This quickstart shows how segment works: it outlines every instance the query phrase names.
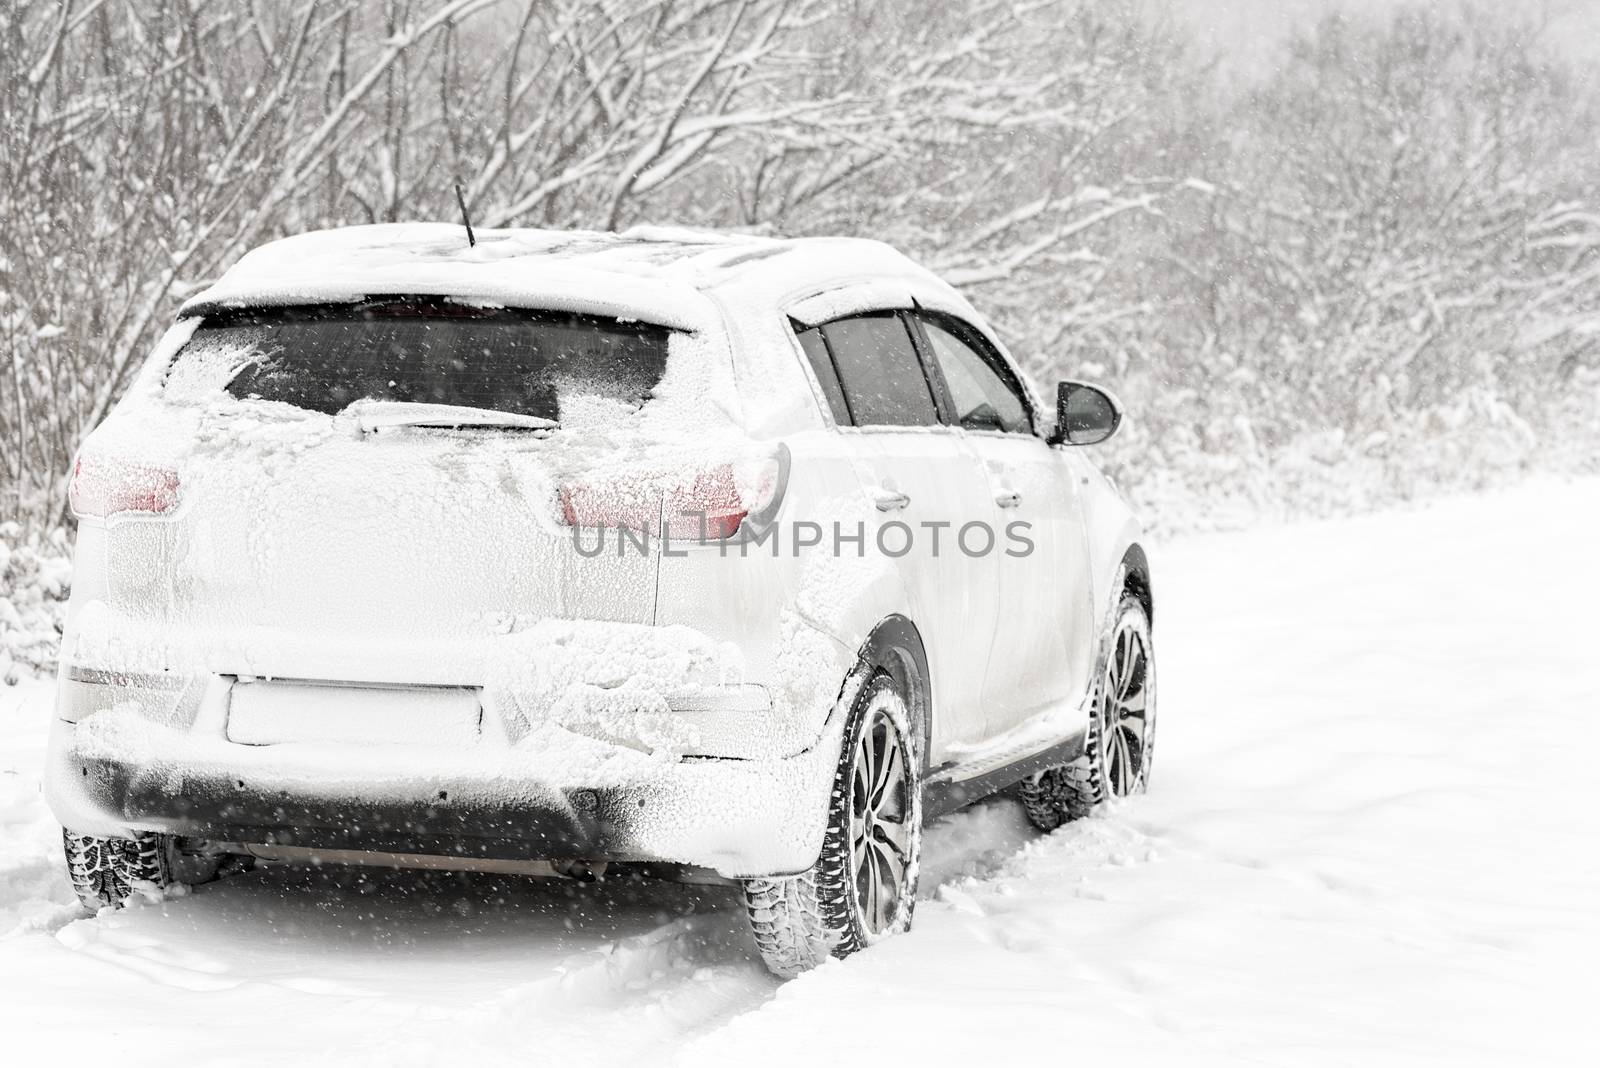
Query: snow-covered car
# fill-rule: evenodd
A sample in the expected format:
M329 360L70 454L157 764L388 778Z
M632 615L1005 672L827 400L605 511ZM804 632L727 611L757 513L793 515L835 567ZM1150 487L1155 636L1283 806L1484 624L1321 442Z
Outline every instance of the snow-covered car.
M498 229L469 240L458 226L411 224L314 232L262 246L186 304L115 411L82 445L70 486L79 526L46 788L78 895L90 907L119 906L139 884L194 883L254 861L371 863L590 878L620 864L671 877L737 882L768 966L786 976L904 930L912 919L923 822L1012 786L1043 828L1146 786L1155 725L1151 582L1137 522L1082 448L1114 433L1121 413L1103 390L1065 381L1047 414L986 321L951 287L881 243L642 229L619 234Z

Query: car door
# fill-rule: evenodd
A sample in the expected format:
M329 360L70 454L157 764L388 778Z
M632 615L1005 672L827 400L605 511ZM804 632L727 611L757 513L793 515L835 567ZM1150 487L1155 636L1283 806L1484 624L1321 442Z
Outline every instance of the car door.
M899 571L904 586L907 614L919 630L928 656L934 712L928 750L932 764L943 763L952 751L981 742L984 736L983 683L997 608L993 556L971 558L960 551L955 539L961 526L991 510L987 480L979 460L960 435L942 424L933 391L906 319L897 311L848 316L801 335L809 354L820 354L819 339L837 376L843 408L859 445L859 460L877 524L865 549Z
M991 512L1003 549L996 555L999 607L983 689L987 733L994 737L1019 728L1035 716L1074 709L1088 684L1093 643L1092 598L1085 531L1078 517L1077 488L1070 464L1037 433L1036 416L1014 369L977 329L953 316L916 312L917 334L943 394L946 421L959 428L980 460L987 482Z

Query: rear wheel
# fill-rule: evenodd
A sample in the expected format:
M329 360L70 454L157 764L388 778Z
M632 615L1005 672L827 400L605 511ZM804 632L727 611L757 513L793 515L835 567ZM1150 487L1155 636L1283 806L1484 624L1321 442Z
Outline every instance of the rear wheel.
M819 859L810 870L795 876L745 880L742 893L758 947L770 970L786 978L802 973L831 956L842 957L908 928L914 907L921 842L921 759L905 701L888 675L879 673L870 678L854 701L833 786L827 830Z
M1138 598L1130 592L1123 593L1105 643L1105 655L1096 688L1083 754L1069 763L1048 769L1019 784L1019 794L1031 821L1042 830L1052 830L1070 820L1082 817L1107 800L1146 791L1153 761L1155 734L1155 668L1148 616Z
M141 884L161 891L177 883L196 885L211 881L224 873L248 867L249 859L181 851L174 836L143 832L130 838L83 835L64 830L63 841L70 882L79 901L89 910L123 906Z
M63 831L63 840L69 875L75 893L85 908L121 907L131 895L136 884L144 883L163 889L171 884L171 871L167 849L159 834L142 834L132 838L90 836Z

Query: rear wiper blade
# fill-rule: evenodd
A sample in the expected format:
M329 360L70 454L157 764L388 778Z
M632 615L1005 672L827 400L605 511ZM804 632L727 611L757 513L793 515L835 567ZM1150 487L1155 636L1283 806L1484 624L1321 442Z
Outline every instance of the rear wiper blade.
M361 430L370 431L386 427L458 428L471 427L508 429L548 430L558 427L557 422L548 418L520 413L428 402L405 402L362 399L346 407L341 414L356 416Z

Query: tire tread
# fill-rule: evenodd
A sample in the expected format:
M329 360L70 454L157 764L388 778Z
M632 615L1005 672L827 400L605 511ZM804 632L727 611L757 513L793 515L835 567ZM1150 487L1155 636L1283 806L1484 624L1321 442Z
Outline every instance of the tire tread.
M63 845L70 883L77 898L84 907L94 911L107 907L119 908L124 905L135 890L143 884L163 890L172 883L168 838L157 833L141 833L132 838L108 837L77 834L69 830L63 830Z
M880 671L856 691L830 793L828 822L819 859L811 869L793 876L747 879L742 882L742 896L757 947L771 972L790 979L822 963L831 956L841 958L864 948L852 909L855 891L849 880L849 809L855 738L877 686L892 685ZM908 889L915 899L916 863L913 859ZM913 778L912 789L920 789L920 783ZM913 743L908 756L917 753Z
M1067 823L1087 816L1108 799L1110 794L1101 760L1101 723L1098 715L1090 715L1086 732L1083 754L1068 762L1045 770L1019 783L1016 791L1029 820L1038 830L1050 832ZM1125 586L1103 633L1101 658L1097 661L1094 700L1097 706L1100 699L1100 689L1104 684L1104 656L1109 653L1104 648L1117 622L1126 612L1136 610L1144 615L1143 607L1134 591Z

